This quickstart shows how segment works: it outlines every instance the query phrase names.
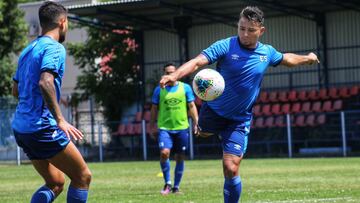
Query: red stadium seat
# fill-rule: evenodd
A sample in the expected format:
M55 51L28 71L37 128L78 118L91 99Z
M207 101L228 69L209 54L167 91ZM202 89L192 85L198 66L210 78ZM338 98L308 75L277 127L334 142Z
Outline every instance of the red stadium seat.
M265 104L264 106L263 104L262 110L262 114L267 116L271 115L271 108L270 104Z
M256 119L255 124L255 128L264 128L264 118L262 117L260 117Z
M260 116L261 114L261 106L262 105L258 104L254 106L253 110L254 116Z
M323 88L319 90L319 94L318 95L319 99L324 100L325 100L329 99L328 92L326 88Z
M335 87L333 87L329 89L329 97L333 99L338 99L340 96L338 89Z
M296 117L294 125L297 127L301 127L305 126L305 116L302 114L301 114L297 116Z
M297 103L294 103L291 107L291 113L299 113L301 109L301 105L298 101Z
M325 114L321 114L319 115L318 115L316 119L316 123L319 125L322 125L326 123L326 115Z
M265 121L264 126L270 128L275 127L274 122L274 117L272 116L268 117L265 119Z
M284 91L283 91L279 93L279 97L278 98L280 102L288 102L289 101L288 96L288 92Z
M286 114L290 113L290 104L288 103L284 104L281 106L281 114Z
M353 86L352 88L351 86L350 93L351 96L355 96L359 94L359 87L357 86Z
M259 102L264 103L268 103L269 102L268 97L268 92L265 91L260 93Z
M298 93L294 90L291 90L288 94L288 100L292 102L294 102L298 101L297 94Z
M283 116L277 116L275 119L275 126L278 127L285 127L286 125L285 118L287 117Z
M145 111L143 117L143 119L147 122L149 122L150 121L151 113L150 111Z
M329 101L325 101L323 105L322 110L324 112L329 112L333 111L332 105L332 101L328 100Z
M315 114L309 114L311 115L307 115L305 123L306 126L315 126L316 125L315 120Z
M142 128L141 123L138 123L134 125L134 135L141 135L142 133Z
M307 101L309 99L308 96L307 92L305 90L301 90L298 94L298 99L301 101Z
M349 98L351 96L349 90L350 89L346 87L342 87L341 89L340 87L339 95L340 97L346 99L344 98Z
M142 118L142 116L143 112L136 112L135 117L135 122L141 122Z
M117 130L118 131L113 132L112 135L115 136L120 136L125 135L126 131L125 133L126 128L125 130L125 124L119 124Z
M269 97L269 102L278 102L278 92L274 91L272 92L270 92Z
M301 112L306 113L311 112L311 103L310 102L306 102L302 104Z
M321 102L319 101L315 102L314 102L312 106L312 112L321 112L322 110L321 106Z
M336 100L333 104L333 110L335 111L339 111L343 109L343 102L340 98L339 100Z
M308 93L308 98L311 100L315 101L319 99L318 91L313 89L314 90L310 90Z
M134 135L135 133L134 128L134 124L130 123L129 122L126 126L126 135Z
M271 112L273 115L277 115L281 114L280 108L280 104L273 104L271 108Z

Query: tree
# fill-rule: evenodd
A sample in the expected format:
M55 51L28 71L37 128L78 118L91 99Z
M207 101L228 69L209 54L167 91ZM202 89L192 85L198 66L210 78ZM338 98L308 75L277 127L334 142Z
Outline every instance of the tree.
M109 124L110 121L119 121L121 117L124 107L131 105L136 101L137 97L136 93L139 82L139 66L135 65L136 57L136 45L132 36L132 32L128 30L104 30L88 27L87 29L88 35L88 39L83 43L68 44L69 53L74 56L76 65L82 70L82 75L78 76L75 90L80 90L77 94L73 95L74 101L85 100L91 96L95 96L95 101L104 108L104 116L109 126L114 130L114 126Z
M18 0L10 1L0 0L0 63L0 96L5 96L11 94L12 81L12 77L15 71L14 56L20 52L25 46L27 42L27 26L24 19L24 14L17 6Z

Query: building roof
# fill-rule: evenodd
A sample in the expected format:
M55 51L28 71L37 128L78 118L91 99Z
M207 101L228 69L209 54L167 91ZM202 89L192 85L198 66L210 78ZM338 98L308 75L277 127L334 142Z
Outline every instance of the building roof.
M203 24L222 23L232 26L236 26L239 14L242 8L248 5L256 5L265 12L265 18L288 15L292 15L315 21L320 14L339 10L350 9L360 11L360 2L356 0L303 0L299 1L283 0L193 0L119 0L115 1L71 6L68 7L70 13L73 14L72 19L90 19L94 22L119 27L130 26L136 29L144 30L151 29L160 29L171 32L176 30L176 22L195 25Z

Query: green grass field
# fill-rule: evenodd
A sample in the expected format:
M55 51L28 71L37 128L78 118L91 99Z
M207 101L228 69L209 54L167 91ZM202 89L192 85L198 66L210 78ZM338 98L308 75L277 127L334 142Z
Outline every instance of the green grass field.
M306 159L244 159L240 171L243 183L243 190L241 202L278 203L320 202L329 203L360 202L360 158L310 158ZM91 163L89 165L93 173L93 179L88 202L98 203L125 202L131 203L140 202L177 202L181 203L214 202L222 202L222 188L223 180L221 164L221 160L210 160L206 161L187 161L185 172L181 187L184 195L171 195L163 197L159 193L163 185L163 179L156 176L160 172L159 163L154 161L142 162ZM42 184L42 180L34 171L31 165L23 165L19 167L12 165L0 165L0 203L29 202L33 191ZM66 202L66 191L63 192L55 202ZM172 161L172 172L175 166ZM66 188L69 182L67 179Z

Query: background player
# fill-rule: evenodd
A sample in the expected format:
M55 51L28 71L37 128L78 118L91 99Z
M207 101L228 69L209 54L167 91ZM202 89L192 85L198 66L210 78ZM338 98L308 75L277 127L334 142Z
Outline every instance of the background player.
M186 152L188 148L189 135L188 110L191 117L192 117L194 129L194 133L197 134L198 115L196 107L194 102L195 98L191 88L189 85L179 81L175 81L165 88L156 87L152 97L151 117L150 124L151 128L154 129L156 117L159 130L158 142L160 150L160 164L163 174L165 184L161 194L166 195L172 191L174 193L178 193L181 179L184 171L184 160ZM170 170L170 149L175 153L176 166L174 172L174 188L171 187ZM175 72L176 68L173 63L169 63L164 66L164 70L165 76Z
M199 122L200 130L200 135L206 136L219 133L222 137L223 157L223 171L225 179L224 188L224 202L238 202L240 197L242 187L240 177L238 171L241 161L246 151L252 116L252 108L260 91L261 82L264 74L268 66L276 66L280 64L290 67L301 65L310 65L319 62L317 57L313 52L306 55L299 55L291 53L282 54L269 45L263 44L257 40L265 32L263 12L259 8L250 6L243 9L240 14L240 18L238 24L238 36L230 37L216 42L206 49L198 56L182 65L179 69L170 75L163 76L159 84L162 88L206 65L217 62L217 69L225 80L225 89L222 95L213 101L203 103L200 112L200 118Z

